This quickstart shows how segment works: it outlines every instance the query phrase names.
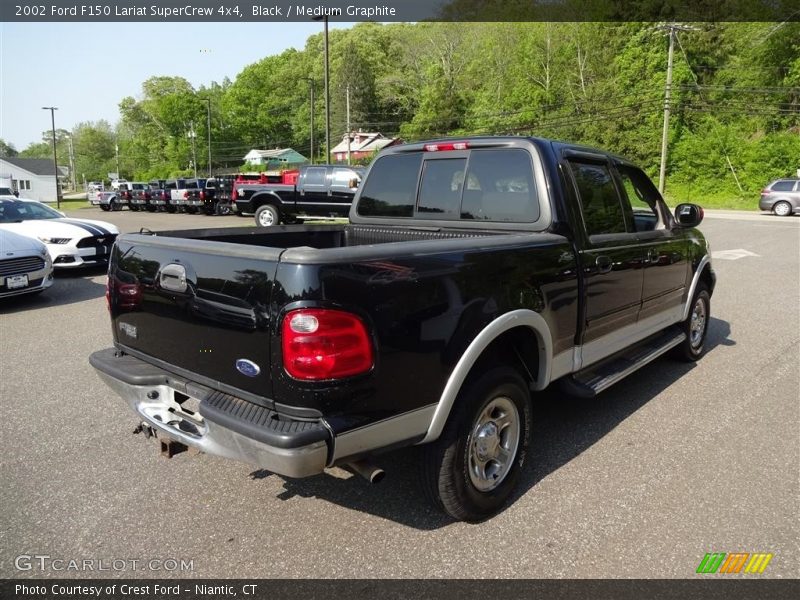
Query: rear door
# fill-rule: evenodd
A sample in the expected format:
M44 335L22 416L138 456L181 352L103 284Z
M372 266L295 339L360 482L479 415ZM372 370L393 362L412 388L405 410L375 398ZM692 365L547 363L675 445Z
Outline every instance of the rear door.
M630 208L615 179L612 168L606 157L587 153L570 153L567 160L568 170L577 195L583 229L576 232L582 240L580 255L585 285L585 301L583 343L583 366L587 365L628 345L626 337L635 327L640 307L643 282L643 256L641 244L633 228Z
M331 201L328 196L329 192L329 183L328 181L329 171L327 167L308 167L301 175L298 188L299 192L296 196L297 208L311 215L328 215L331 211Z

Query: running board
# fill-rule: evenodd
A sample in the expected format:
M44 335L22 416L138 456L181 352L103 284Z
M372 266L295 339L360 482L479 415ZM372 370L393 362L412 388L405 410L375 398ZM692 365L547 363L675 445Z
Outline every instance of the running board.
M686 339L686 335L673 327L646 340L602 362L593 365L570 376L565 377L560 380L561 387L566 393L581 398L592 398L640 368L648 364L671 349L680 344Z

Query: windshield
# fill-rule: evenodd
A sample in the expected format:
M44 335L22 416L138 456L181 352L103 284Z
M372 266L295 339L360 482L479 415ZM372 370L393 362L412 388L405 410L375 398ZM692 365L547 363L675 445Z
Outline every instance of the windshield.
M0 223L11 223L29 220L36 220L62 218L62 215L56 211L42 204L32 202L14 201L2 201L0 204Z

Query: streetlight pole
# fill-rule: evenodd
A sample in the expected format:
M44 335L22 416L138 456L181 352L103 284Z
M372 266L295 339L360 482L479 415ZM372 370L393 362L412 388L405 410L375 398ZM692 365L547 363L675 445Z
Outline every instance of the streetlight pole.
M206 98L204 99L207 104L207 119L208 141L208 177L210 178L212 175L211 145L211 98Z
M61 190L58 186L58 156L56 153L56 112L59 108L56 106L43 106L42 110L50 110L50 123L52 124L53 134L53 167L55 167L56 185L56 206L61 210Z
M325 163L330 163L330 101L329 78L329 46L328 23L328 15L318 17L314 17L313 20L324 20L324 75L325 97L325 119L326 151L327 155Z
M310 94L310 154L311 164L314 164L314 80L311 78L304 78L309 82Z

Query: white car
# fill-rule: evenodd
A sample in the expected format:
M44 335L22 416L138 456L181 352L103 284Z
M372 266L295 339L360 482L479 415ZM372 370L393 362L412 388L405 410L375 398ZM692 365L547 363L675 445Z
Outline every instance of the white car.
M0 196L0 229L6 230L44 242L55 268L66 267L70 268L108 263L111 249L119 232L116 226L106 222L84 219L67 218L64 214L36 201L16 198L12 196Z
M40 241L8 231L0 229L0 297L13 296L29 293L37 293L45 290L53 284L53 265L45 245Z

